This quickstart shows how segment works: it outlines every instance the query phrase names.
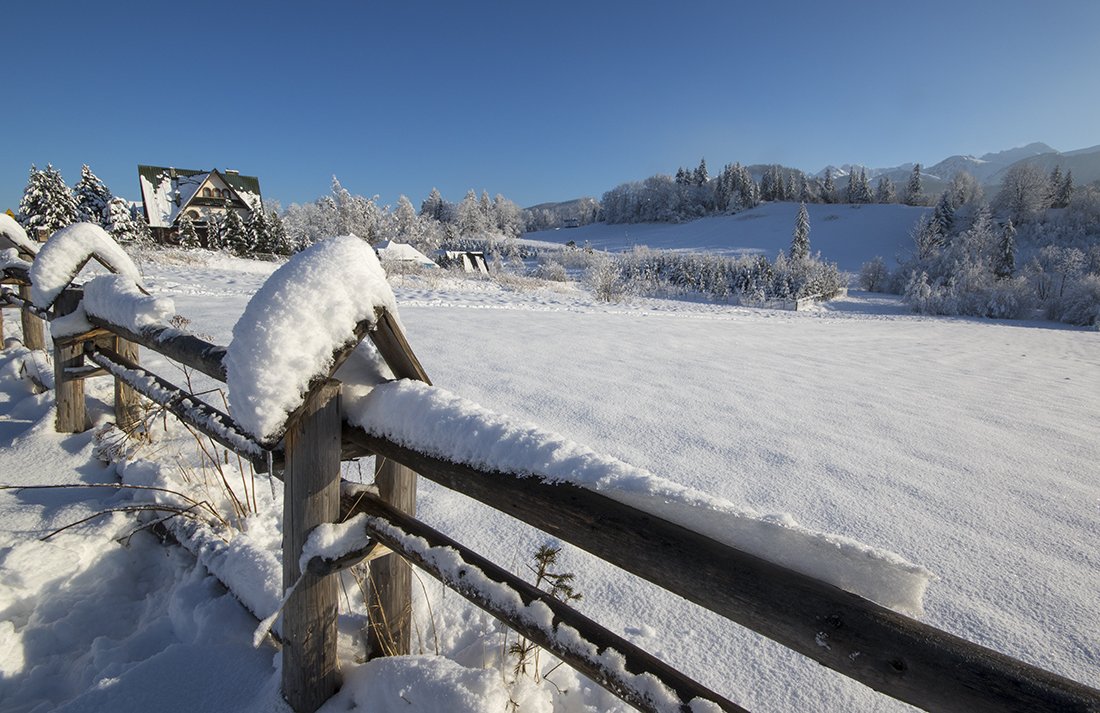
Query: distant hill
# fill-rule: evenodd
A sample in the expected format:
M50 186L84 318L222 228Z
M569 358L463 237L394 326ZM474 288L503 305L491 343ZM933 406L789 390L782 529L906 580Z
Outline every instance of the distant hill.
M615 224L597 223L576 228L527 233L523 238L562 244L571 241L578 245L616 252L640 246L656 249L706 252L727 255L763 254L771 259L781 250L789 249L798 208L798 203L766 203L738 214L709 217L682 224L659 223ZM820 251L825 260L836 262L842 270L855 272L865 262L877 255L885 258L890 266L894 267L895 259L911 250L910 230L922 212L931 209L892 204L886 205L809 204L808 209L811 226L810 239L812 252Z

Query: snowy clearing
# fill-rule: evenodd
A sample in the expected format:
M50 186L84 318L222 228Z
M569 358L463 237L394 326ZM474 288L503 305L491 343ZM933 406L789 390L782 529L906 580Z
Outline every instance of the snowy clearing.
M403 277L393 287L410 342L435 383L495 411L521 418L689 488L766 513L789 513L809 529L833 532L898 554L937 573L925 596L923 621L1095 687L1100 679L1100 554L1100 486L1095 465L1100 459L1100 333L1041 323L915 317L892 297L854 293L804 314L652 299L608 306L567 284L529 293L506 290L486 281ZM104 508L131 502L132 495L114 490L0 491L0 706L7 710L279 710L277 656L271 647L250 648L256 621L183 551L138 534L127 549L112 540L133 530L134 519L116 512L41 542L36 538ZM566 546L561 570L575 573L581 611L752 711L908 709L730 623ZM500 626L427 578L417 596L418 645L448 657L419 656L360 665L345 659L345 687L323 710L502 710L510 695L524 711L622 710L615 698L563 668L550 677L567 695L527 680L509 687L511 667ZM5 482L47 484L111 482L117 471L94 460L92 434L54 435L51 394L34 395L18 374L26 353L9 348L0 359L0 462ZM154 296L170 298L194 329L225 345L247 302L275 265L200 255L142 262L143 282ZM525 575L530 554L549 538L448 490L421 481L419 518L507 568ZM260 553L279 547L272 502L260 484L259 514L248 517L248 536ZM180 373L151 353L142 362L177 380ZM341 623L344 651L353 656L355 620ZM110 381L88 381L91 396L109 402ZM278 597L267 582L253 582L267 603ZM373 472L368 462L348 467L348 478ZM6 319L5 338L18 333L18 320Z
M570 229L561 229L528 233L524 239L561 244L572 240L579 246L589 245L596 249L615 252L643 246L653 249L704 252L725 255L761 254L772 260L780 250L789 251L799 203L763 203L734 215L708 217L684 223L592 224ZM883 257L891 267L896 258L908 255L912 250L911 231L919 216L931 209L896 204L880 205L808 204L811 252L820 251L827 261L836 262L841 270L858 272L862 264L877 255Z

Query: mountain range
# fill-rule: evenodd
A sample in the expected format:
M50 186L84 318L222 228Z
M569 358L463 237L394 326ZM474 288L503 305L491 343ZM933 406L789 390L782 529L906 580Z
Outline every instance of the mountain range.
M1044 142L1034 142L1024 146L985 154L979 157L967 154L952 155L933 165L921 167L922 182L926 193L938 193L959 171L966 171L975 177L982 186L995 187L1001 183L1004 175L1012 166L1021 163L1031 163L1048 173L1059 165L1063 173L1072 171L1075 184L1081 185L1100 180L1100 145L1066 152L1061 152ZM893 167L873 169L858 165L828 166L815 174L822 177L826 170L832 170L834 179L846 176L854 169L865 168L870 179L886 176L900 186L905 186L915 164L908 163Z

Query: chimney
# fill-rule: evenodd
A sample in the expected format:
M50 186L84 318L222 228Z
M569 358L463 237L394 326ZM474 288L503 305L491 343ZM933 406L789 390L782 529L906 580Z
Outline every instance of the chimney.
M226 169L225 173L229 175L239 175L239 171L235 169Z

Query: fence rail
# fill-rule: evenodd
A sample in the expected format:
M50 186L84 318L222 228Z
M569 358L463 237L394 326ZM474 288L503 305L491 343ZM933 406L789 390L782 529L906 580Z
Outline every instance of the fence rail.
M1100 711L1100 691L959 638L810 577L762 559L579 486L478 470L372 435L339 420L339 387L331 376L339 362L362 338L369 338L397 377L431 382L392 316L382 309L369 324L361 324L334 356L334 369L315 376L303 405L289 421L281 443L260 443L243 432L227 414L140 366L135 345L141 345L224 383L226 348L177 330L152 326L138 331L89 315L96 331L54 342L59 431L85 429L82 382L100 368L116 380L116 414L121 421L137 391L266 471L269 462L284 481L284 589L303 577L284 612L283 692L296 711L313 712L336 690L336 583L333 572L369 557L373 584L368 606L370 638L376 652L408 653L410 630L410 560L529 638L554 652L622 699L647 711L659 707L631 675L652 674L677 696L685 711L693 698L704 698L731 712L740 708L414 518L417 473L577 546L610 563L768 637L867 686L914 706L940 711ZM525 603L541 602L553 611L555 624L573 627L599 651L613 649L627 658L626 674L614 674L513 613L500 610L484 592L436 565L402 535L421 537L432 547L448 548L489 579L518 593ZM365 513L372 546L333 562L315 561L300 573L297 556L313 526ZM61 316L78 308L80 289L65 290L48 313L27 300L28 274L9 267L3 277L20 291L5 290L0 305L20 307L24 323ZM340 460L375 455L381 465L376 480L378 496L364 495L340 505ZM378 558L380 542L392 553Z

